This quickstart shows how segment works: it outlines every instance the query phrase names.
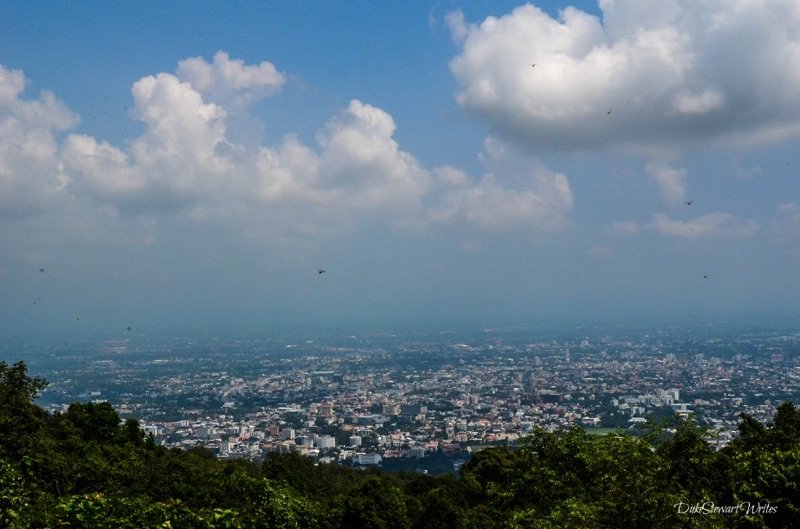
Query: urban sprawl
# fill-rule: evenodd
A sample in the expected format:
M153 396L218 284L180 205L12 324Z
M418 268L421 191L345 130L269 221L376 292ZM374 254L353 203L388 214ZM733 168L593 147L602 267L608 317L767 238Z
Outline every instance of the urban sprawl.
M441 333L431 336L376 334L331 339L263 340L249 339L165 340L133 335L121 339L79 342L42 348L31 363L31 371L46 376L50 383L41 400L54 413L77 401L110 402L122 417L135 417L155 442L170 447L211 449L218 457L260 459L271 453L295 452L325 462L426 470L426 460L445 458L451 472L481 447L514 443L537 427L549 430L579 426L598 433L641 427L647 419L690 418L708 429L708 442L720 447L735 437L741 412L767 422L780 402L800 398L800 333L760 332L720 333L714 327L690 332L665 331L631 336L563 337L538 338L529 330L485 330L467 335Z

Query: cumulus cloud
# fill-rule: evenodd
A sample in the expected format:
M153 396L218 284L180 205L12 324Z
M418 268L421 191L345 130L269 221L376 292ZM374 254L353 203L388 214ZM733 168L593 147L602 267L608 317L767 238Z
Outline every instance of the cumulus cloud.
M137 118L147 125L147 133L133 144L132 152L137 161L146 165L166 163L176 166L187 164L202 164L210 161L214 155L217 144L225 139L225 109L216 104L205 102L200 94L188 83L182 82L175 76L163 73L156 76L148 76L136 82L132 89Z
M462 172L451 168L441 168L436 172L445 188L436 203L429 208L428 216L436 223L465 223L489 230L504 229L513 226L522 226L542 230L551 230L562 226L573 204L573 195L566 175L549 170L529 157L518 154L496 139L490 138L485 145L485 151L482 159L487 171L475 184Z
M396 126L391 116L385 111L353 99L347 110L329 122L325 130L318 135L318 140L324 149L320 182L339 201L352 207L390 206L394 203L418 198L428 191L428 174L411 154L401 150L393 137Z
M728 213L716 212L701 216L687 222L671 219L664 213L656 214L651 225L656 231L665 236L688 239L726 237L731 238L744 238L754 235L758 229L758 224L752 220L741 220Z
M218 191L227 184L224 178L231 168L231 162L221 151L226 146L225 109L219 105L206 102L190 83L181 81L173 74L161 73L155 76L147 76L134 83L131 91L134 99L134 117L145 124L145 131L143 135L130 141L128 149L123 150L85 135L70 134L64 143L62 156L64 169L71 179L76 191L84 192L115 207L138 210L178 208Z
M128 155L119 149L106 142L99 142L93 137L81 134L70 134L66 140L62 150L62 159L65 167L77 175L77 185L83 185L84 191L110 200L143 191L147 184L141 173L131 163Z
M212 63L208 63L201 56L179 61L176 75L180 80L190 83L193 89L204 96L207 100L230 107L242 107L278 91L286 81L286 77L270 62L264 61L256 65L246 65L242 59L232 60L226 52L220 50L214 55Z
M79 118L49 91L43 91L37 99L26 99L22 97L27 81L22 71L8 69L0 65L0 153L0 219L7 218L25 217L43 211L68 183L61 171L58 156L58 144L54 134L77 125Z
M534 5L522 5L503 17L489 17L477 24L468 24L456 13L448 18L452 33L461 44L460 52L451 62L451 69L460 86L458 101L467 111L488 121L499 133L531 146L583 149L625 144L651 148L695 145L699 141L736 142L741 146L776 141L800 135L800 108L796 103L800 90L800 12L795 1L770 2L768 10L757 0L695 2L691 0L644 1L636 0L601 0L602 19L570 7L553 18Z
M142 240L154 243L159 223L174 215L194 224L218 223L273 240L292 234L305 237L345 226L356 219L372 218L393 226L429 226L456 224L474 228L497 230L521 225L538 229L552 229L562 224L572 205L572 193L566 175L548 170L535 160L517 154L501 140L488 139L481 159L486 173L475 179L455 167L427 168L395 141L396 124L389 112L356 99L319 127L314 144L307 144L290 132L272 146L239 141L230 134L231 120L257 98L277 92L286 79L270 62L250 66L219 51L211 64L199 57L180 62L175 73L162 72L143 77L132 85L133 117L145 126L142 134L117 146L82 133L53 134L76 126L78 117L46 91L36 100L21 99L25 81L23 73L0 69L0 132L5 140L0 145L0 217L30 215L44 211L44 204L70 209L73 222L97 225L99 215L116 222L146 227Z
M267 95L280 87L285 78L270 63L248 66L220 51L211 65L200 58L180 61L177 74L161 73L140 79L131 87L135 108L134 116L145 124L145 134L130 141L129 148L124 150L83 135L70 135L64 145L63 154L66 171L74 176L74 187L118 208L138 210L193 207L194 218L207 218L210 204L276 204L281 202L342 210L396 207L416 200L427 191L429 174L410 154L402 150L393 138L396 126L391 116L379 108L356 100L320 129L317 146L304 145L294 134L288 134L275 146L239 144L228 136L229 100L213 94L232 94L250 98ZM207 101L209 95L220 102Z
M249 65L240 59L232 59L225 51L218 51L210 63L200 56L179 61L175 76L182 82L189 83L194 91L201 95L205 102L215 104L225 109L227 138L235 142L255 146L260 144L264 135L265 127L264 123L255 118L250 111L255 102L279 92L287 81L287 76L281 72L270 61L263 61L258 64Z

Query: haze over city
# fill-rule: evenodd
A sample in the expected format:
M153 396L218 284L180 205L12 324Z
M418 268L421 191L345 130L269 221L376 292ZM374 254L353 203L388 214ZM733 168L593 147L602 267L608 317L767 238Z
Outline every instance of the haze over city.
M10 2L0 3L0 335L76 332L146 333L152 329L387 326L461 322L497 325L570 320L769 318L796 321L800 305L800 6L796 1L605 1L593 2L393 2L183 3L166 8L162 3Z

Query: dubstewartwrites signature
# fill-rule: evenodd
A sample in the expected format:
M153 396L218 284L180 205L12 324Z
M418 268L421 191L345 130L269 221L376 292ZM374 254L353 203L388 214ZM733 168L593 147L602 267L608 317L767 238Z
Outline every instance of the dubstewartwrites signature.
M682 502L677 503L673 506L679 514L698 514L702 515L715 514L735 514L754 515L775 514L779 508L768 503L763 504L759 502L753 503L746 501L733 505L717 505L713 502L707 502L691 504Z

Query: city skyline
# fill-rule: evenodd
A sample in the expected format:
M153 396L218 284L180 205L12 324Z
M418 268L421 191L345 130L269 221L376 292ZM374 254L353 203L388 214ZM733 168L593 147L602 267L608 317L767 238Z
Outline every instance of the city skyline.
M800 10L791 2L627 2L586 2L297 3L282 5L114 3L101 10L94 3L5 3L0 11L0 334L88 331L137 332L168 328L355 327L439 322L524 323L571 319L694 319L757 316L795 321L800 310L800 191L797 175L800 131Z

